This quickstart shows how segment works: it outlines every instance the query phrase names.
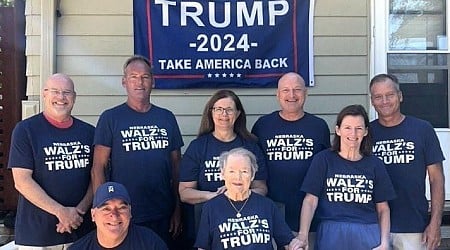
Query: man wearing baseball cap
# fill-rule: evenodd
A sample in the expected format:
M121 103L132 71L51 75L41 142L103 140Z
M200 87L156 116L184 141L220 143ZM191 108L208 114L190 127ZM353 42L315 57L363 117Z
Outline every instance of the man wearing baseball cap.
M107 182L98 187L94 196L93 202L93 206L91 210L92 219L96 225L96 229L79 240L69 247L70 250L90 250L112 248L119 250L147 249L152 250L167 250L165 243L150 229L130 223L131 219L131 200L127 190L122 184L114 182Z

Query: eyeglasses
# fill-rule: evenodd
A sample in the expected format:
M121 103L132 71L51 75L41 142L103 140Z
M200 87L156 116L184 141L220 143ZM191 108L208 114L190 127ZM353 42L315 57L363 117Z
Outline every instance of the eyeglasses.
M70 90L66 90L50 89L46 89L48 88L44 89L44 91L48 91L52 96L56 96L61 95L65 97L69 97L73 96L75 92Z
M224 113L224 112L228 115L233 115L236 111L235 109L231 108L215 107L213 107L212 110L215 114L219 114L219 115Z

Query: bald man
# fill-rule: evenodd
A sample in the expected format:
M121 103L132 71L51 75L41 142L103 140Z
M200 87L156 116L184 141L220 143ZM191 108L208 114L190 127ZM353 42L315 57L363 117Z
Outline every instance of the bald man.
M94 127L70 115L76 98L73 81L66 75L58 73L49 77L42 90L42 97L44 104L43 112L22 121L17 124L13 132L8 167L12 172L16 189L20 192L15 227L15 241L20 249L65 249L86 231L90 230L91 220L82 218L90 207L92 199L92 188L90 188L90 173L92 160Z
M299 215L303 199L305 195L300 189L307 171L315 154L325 149L330 147L330 132L328 126L324 120L318 117L304 111L304 106L307 95L307 90L304 79L297 73L291 72L285 74L279 79L276 97L281 109L259 118L253 127L252 131L258 138L259 143L266 155L267 164L269 173L269 178L267 182L269 191L268 196L275 201L284 204L285 210L285 219L292 231L298 232L299 228Z

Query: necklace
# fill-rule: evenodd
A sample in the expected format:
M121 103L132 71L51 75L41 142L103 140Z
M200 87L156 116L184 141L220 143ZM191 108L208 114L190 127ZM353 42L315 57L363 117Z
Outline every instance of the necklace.
M241 213L240 213L246 205L250 197L250 193L249 195L240 209L237 209L236 207L228 196L227 197L228 200L233 208L236 212L236 217L239 218L241 217Z

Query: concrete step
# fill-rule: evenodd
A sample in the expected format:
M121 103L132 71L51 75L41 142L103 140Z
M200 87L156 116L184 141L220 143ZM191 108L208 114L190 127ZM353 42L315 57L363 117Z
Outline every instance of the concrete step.
M7 228L2 224L0 224L0 246L4 245L13 240L14 240L14 229Z

